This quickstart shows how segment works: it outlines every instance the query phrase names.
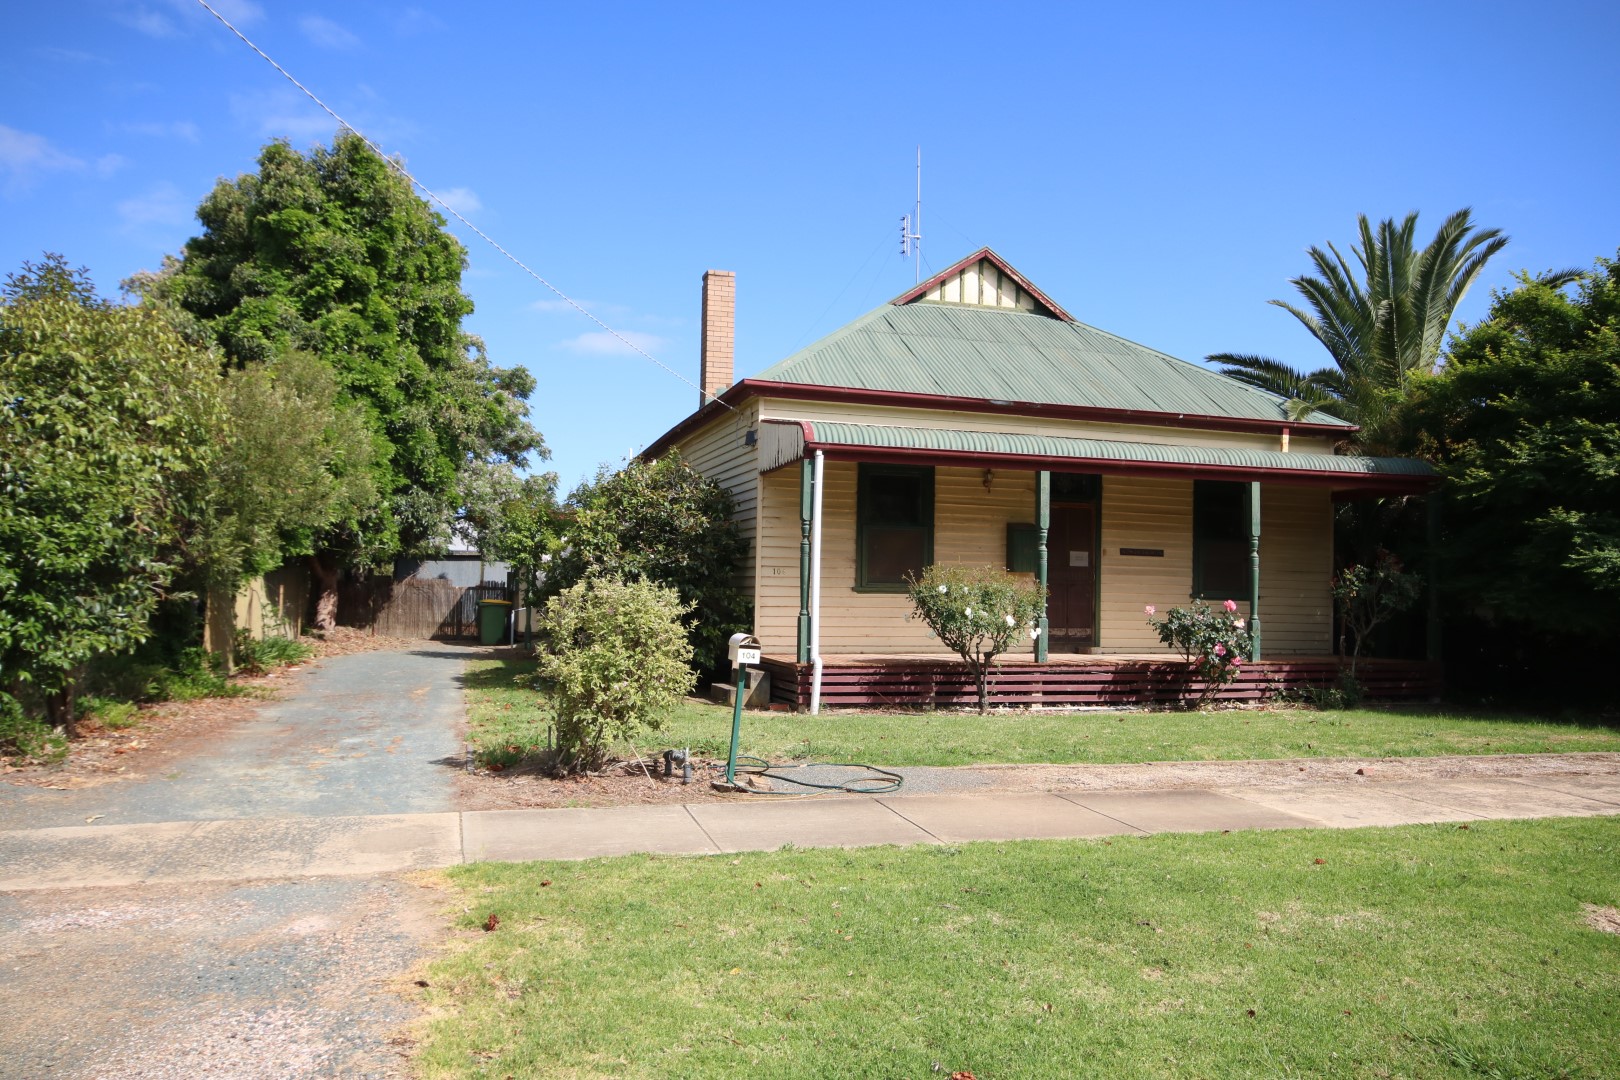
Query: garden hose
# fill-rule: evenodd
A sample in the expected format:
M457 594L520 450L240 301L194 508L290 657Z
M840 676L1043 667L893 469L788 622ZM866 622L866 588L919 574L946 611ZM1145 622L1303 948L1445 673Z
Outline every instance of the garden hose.
M904 782L900 774L863 763L807 762L793 765L775 764L757 757L738 755L735 772L778 780L801 787L832 791L842 791L854 794L882 794L899 790ZM872 775L861 776L839 783L826 783L793 777L777 770L794 770L815 767L861 769ZM795 792L752 791L753 794L783 795L799 794Z

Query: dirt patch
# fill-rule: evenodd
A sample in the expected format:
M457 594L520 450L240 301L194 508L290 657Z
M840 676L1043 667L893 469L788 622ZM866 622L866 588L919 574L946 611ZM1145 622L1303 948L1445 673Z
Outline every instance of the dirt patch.
M1413 757L1409 758L1321 758L1188 762L1164 762L1106 765L992 765L964 767L992 776L995 790L1146 790L1224 787L1293 787L1329 782L1351 784L1467 777L1517 777L1557 774L1620 775L1620 752L1591 753Z
M617 765L599 775L558 779L530 770L491 772L479 768L462 772L458 778L457 805L462 810L589 807L667 803L685 803L737 798L714 790L709 783L724 772L724 762L694 761L694 778L690 784L682 784L679 775L667 780L661 775L661 761L647 763L647 773L630 763Z
M90 787L142 776L164 768L164 763L201 738L251 718L267 702L277 700L323 659L357 653L420 647L424 642L371 635L364 631L341 627L322 636L301 638L315 650L315 656L302 664L288 666L263 675L234 675L229 682L242 691L241 696L165 702L140 706L133 727L106 729L89 720L81 722L79 735L71 742L67 759L59 764L43 764L0 758L0 778L10 784L59 789Z
M898 795L919 791L1026 792L1198 789L1233 787L1290 787L1471 777L1517 777L1563 775L1620 775L1620 752L1432 757L1383 759L1325 758L1104 765L984 765L949 768L897 768L912 780ZM692 784L662 778L660 762L648 761L651 779L632 765L617 766L603 775L558 780L527 770L493 772L466 768L458 775L457 806L464 810L587 807L735 799L740 796L714 791L709 783L723 774L724 761L697 760ZM783 793L816 798L861 796L842 792L808 793L790 785L778 785Z
M1589 927L1597 931L1614 934L1620 934L1620 910L1612 906L1603 906L1588 904L1582 904L1585 912L1584 920Z

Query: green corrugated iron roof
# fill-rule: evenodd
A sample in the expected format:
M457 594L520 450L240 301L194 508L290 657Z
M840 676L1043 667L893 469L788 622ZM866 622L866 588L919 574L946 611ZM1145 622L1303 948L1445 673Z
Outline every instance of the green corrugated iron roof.
M1006 309L917 301L901 305L886 304L754 376L758 380L1015 402L1092 407L1184 415L1287 421L1285 399L1082 323ZM1308 423L1350 425L1321 412L1299 418Z
M1435 475L1428 463L1418 459L1328 455L1233 448L1072 438L1000 432L861 424L819 421L809 422L814 445L894 449L1059 459L1329 473L1353 477L1423 477Z

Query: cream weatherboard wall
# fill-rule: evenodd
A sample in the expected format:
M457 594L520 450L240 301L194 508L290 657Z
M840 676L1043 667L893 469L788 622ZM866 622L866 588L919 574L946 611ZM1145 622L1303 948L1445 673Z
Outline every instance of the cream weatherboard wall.
M753 400L679 442L685 460L733 494L740 529L749 542L749 554L737 570L737 583L755 596L755 632L769 652L790 657L795 652L799 603L799 469L794 465L760 476L758 450L746 437L763 416L910 424L1090 437L1126 437L1155 442L1276 448L1273 436L1001 416L983 416L837 404ZM1110 476L1104 478L1100 514L1098 651L1121 654L1165 651L1142 613L1146 603L1162 609L1188 603L1192 571L1192 480ZM1262 490L1261 603L1265 657L1331 653L1332 497L1323 488L1265 485ZM904 595L855 591L856 464L829 461L824 502L823 653L938 653L940 644L914 619ZM941 468L935 478L935 560L943 563L1004 565L1006 524L1034 522L1035 473L996 469L987 489L982 468ZM1163 549L1163 557L1121 556L1120 548ZM1319 440L1294 439L1293 450L1323 453ZM1021 639L1018 652L1032 651Z
M943 648L922 623L910 618L911 606L904 594L855 591L857 465L847 462L825 463L821 647L823 654L938 653ZM996 470L987 489L983 469L941 468L935 470L934 560L939 563L1005 565L1007 523L1035 521L1034 473ZM756 633L768 653L791 657L796 649L800 562L799 469L791 466L762 476ZM1030 642L1023 640L1018 651L1030 652Z
M1104 477L1102 505L1102 549L1099 560L1100 652L1132 653L1165 651L1154 629L1147 624L1144 607L1150 604L1161 610L1190 603L1192 574L1192 480ZM1262 656L1325 655L1331 651L1331 597L1332 503L1326 488L1261 485L1261 596ZM1163 550L1163 557L1120 555L1121 549ZM1246 596L1233 596L1246 618L1250 607Z
M1101 509L1099 653L1153 653L1166 651L1142 613L1148 603L1162 610L1189 602L1192 572L1192 481L1105 476ZM1331 651L1331 499L1325 489L1268 485L1262 491L1261 605L1265 656L1324 655ZM942 648L920 623L909 618L910 606L904 595L855 591L855 508L857 465L828 461L823 527L822 646L823 654L928 653ZM1034 520L1035 478L1032 472L996 471L986 491L982 469L938 468L935 475L935 560L942 563L1003 565L1006 524ZM800 543L798 468L787 467L761 477L755 631L768 653L791 657L796 647ZM1163 549L1163 557L1121 556L1120 548ZM1030 644L1021 640L1017 652L1030 653ZM1248 599L1234 596L1246 615Z
M748 433L758 425L759 402L751 401L721 417L678 443L677 447L686 461L701 474L715 481L732 495L735 502L735 517L741 533L748 541L748 553L742 565L737 567L734 580L738 587L750 592L754 587L757 540L758 494L760 482L757 444L748 442Z

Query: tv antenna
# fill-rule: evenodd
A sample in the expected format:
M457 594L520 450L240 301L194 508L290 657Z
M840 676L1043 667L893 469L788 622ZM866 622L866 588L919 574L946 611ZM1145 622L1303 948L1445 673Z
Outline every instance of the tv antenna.
M921 208L921 152L919 144L917 148L916 163L916 202L914 215L903 215L901 219L901 247L900 252L903 258L912 257L915 262L915 281L920 284L920 264L922 235L920 230Z

